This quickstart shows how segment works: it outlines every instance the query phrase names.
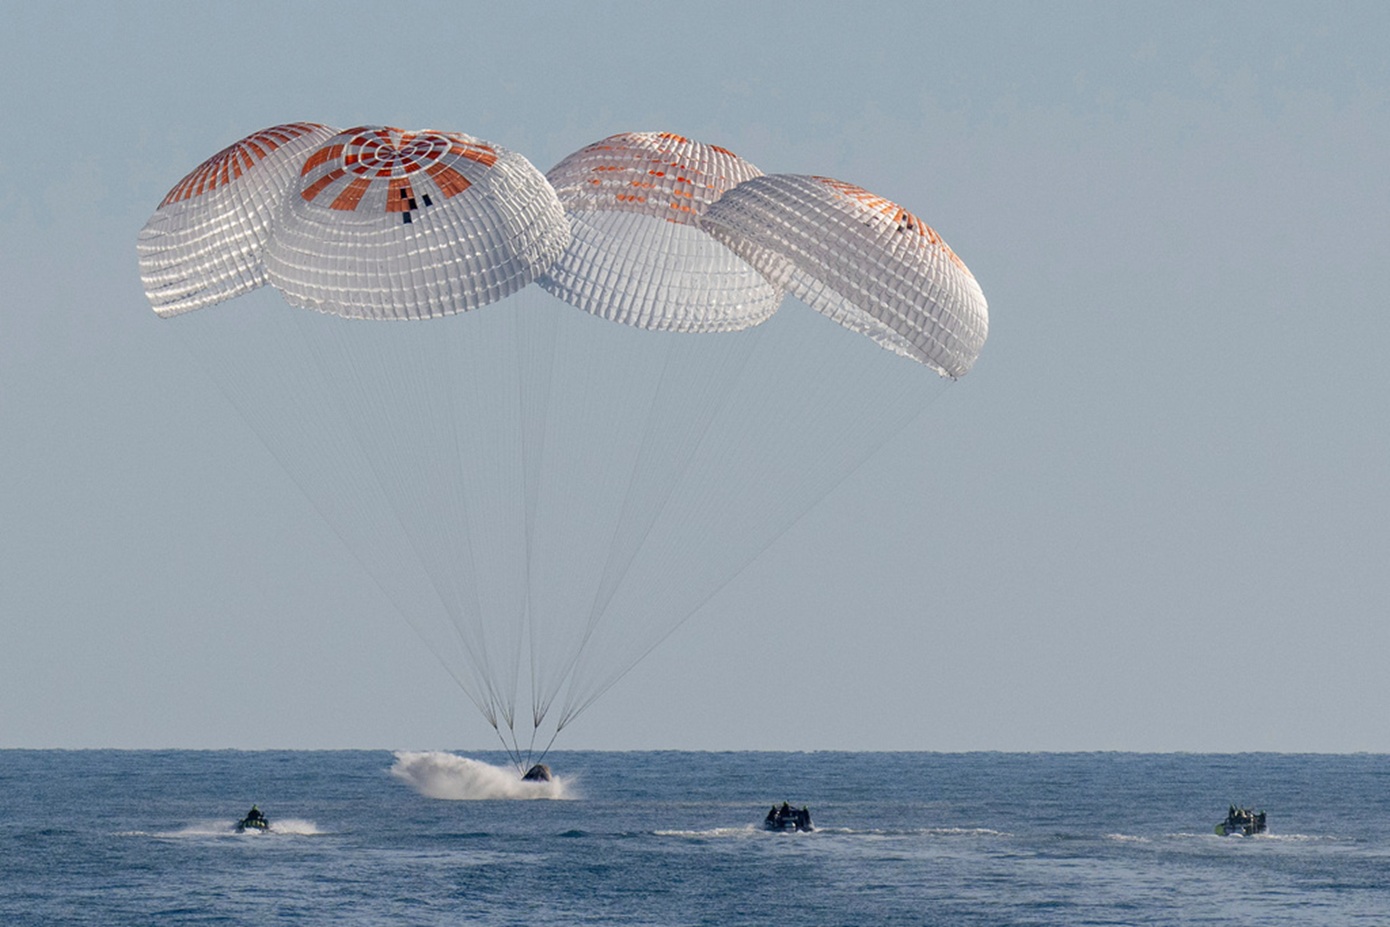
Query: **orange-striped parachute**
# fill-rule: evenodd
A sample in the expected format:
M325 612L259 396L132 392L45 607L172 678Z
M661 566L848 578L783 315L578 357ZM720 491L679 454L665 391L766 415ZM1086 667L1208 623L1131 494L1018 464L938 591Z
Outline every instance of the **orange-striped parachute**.
M212 305L262 286L268 281L262 257L274 222L299 174L305 157L334 133L333 129L312 122L273 126L242 139L203 162L170 191L139 235L140 273L147 295L157 314L168 316Z
M214 156L173 187L138 236L139 269L150 302L189 345L385 598L415 629L522 766L874 451L919 413L946 378L924 375L923 364L953 379L970 369L988 330L985 301L975 280L937 234L907 212L854 186L811 176L768 175L728 150L669 133L625 132L580 148L543 175L518 153L462 133L293 123L258 131ZM261 294L246 295L235 310L198 311L268 283L301 313ZM786 292L817 311L780 305ZM818 661L813 640L798 658Z
M616 134L567 156L547 173L569 217L574 241L542 278L539 285L567 302L599 316L643 328L697 333L739 330L764 322L777 308L784 295L750 265L695 224L713 202L741 182L762 175L756 167L726 149L667 133Z

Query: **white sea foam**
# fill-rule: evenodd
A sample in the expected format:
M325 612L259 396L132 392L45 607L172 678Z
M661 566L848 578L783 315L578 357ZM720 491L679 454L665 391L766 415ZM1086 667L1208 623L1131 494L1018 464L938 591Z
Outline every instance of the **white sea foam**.
M1275 833L1265 833L1247 836L1239 834L1223 836L1210 832L1179 832L1168 837L1209 840L1222 844L1238 845L1244 842L1302 842L1325 841L1335 842L1343 838L1336 835L1318 835Z
M157 831L145 831L141 830L122 832L118 836L146 837L162 839L178 839L228 837L243 837L252 838L279 835L316 835L324 833L314 822L302 819L287 819L277 818L271 821L270 829L264 833L253 830L237 833L235 820L213 820L198 822L171 830Z
M938 837L1011 837L1009 833L986 828L934 827L897 830L887 829L860 829L819 825L809 832L793 831L768 831L757 823L738 826L692 830L672 829L655 831L656 836L693 837L699 838L718 837L746 837L752 835L786 836L795 837L837 835L872 838L893 838L919 836Z
M323 833L316 824L307 820L292 818L274 818L271 823L268 833L272 835L278 834L301 835L317 835Z
M514 768L497 766L446 752L400 752L395 753L396 761L389 772L425 797L447 800L500 800L568 799L573 797L572 782L557 776L548 782L523 781Z
M134 830L117 832L114 836L168 839L223 837L234 833L234 822L222 821L209 821L188 825L177 829L156 831Z
M1136 835L1131 835L1120 833L1109 833L1102 836L1105 839L1125 843L1151 843L1152 839L1147 837Z
M989 828L973 827L950 827L884 828L854 828L818 825L814 828L816 833L832 833L871 838L932 837L955 838L1008 838L1014 835L1010 833Z
M658 830L654 832L656 836L673 837L706 838L737 837L747 837L764 832L762 827L748 824L734 827L719 827L695 830L676 829Z

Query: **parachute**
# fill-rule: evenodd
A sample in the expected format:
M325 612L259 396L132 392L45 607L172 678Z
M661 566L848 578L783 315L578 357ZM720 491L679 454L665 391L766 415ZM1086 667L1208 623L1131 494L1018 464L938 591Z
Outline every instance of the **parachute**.
M423 318L460 312L490 304L530 283L558 257L570 240L560 204L546 181L523 156L459 133L426 132L410 133L387 127L358 127L335 135L309 156L302 167L297 196L290 196L265 252L269 280L291 304L354 318Z
M745 182L715 203L703 218L700 226L800 300L846 327L869 336L884 347L925 364L952 378L969 371L987 336L987 305L972 273L933 229L897 204L854 185L820 176L772 175Z
M271 223L280 210L307 153L331 136L334 130L316 123L294 123L267 128L240 140L205 161L170 191L139 235L141 280L155 312L165 317L209 306L265 285L267 278L262 258Z
M701 333L739 330L764 322L777 308L784 294L769 284L758 271L695 225L711 203L740 182L762 175L756 167L724 148L699 143L670 133L622 133L597 142L566 157L547 173L569 216L574 239L570 248L540 280L541 287L571 304L607 319L654 330Z
M522 155L460 133L297 123L256 132L198 167L167 196L138 237L141 277L157 314L180 316L174 328L386 599L408 621L523 769L542 757L555 737L933 399L948 379L923 374L922 363L954 378L969 369L985 333L985 306L977 284L934 233L885 231L896 218L878 201L827 181L811 181L847 201L815 210L781 188L799 183L763 173L727 150L667 133L622 133L578 150L542 176ZM252 293L233 311L190 312L248 293L266 282L302 313ZM786 289L819 312L778 309Z

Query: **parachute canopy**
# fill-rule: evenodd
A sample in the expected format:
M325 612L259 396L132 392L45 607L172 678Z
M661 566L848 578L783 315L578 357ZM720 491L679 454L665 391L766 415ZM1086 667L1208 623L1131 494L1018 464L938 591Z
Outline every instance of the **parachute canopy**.
M764 274L770 281L841 324L870 337L888 349L928 365L953 378L963 376L976 361L988 329L986 301L972 273L933 229L898 205L854 185L824 177L781 174L755 178L739 185L711 205L699 224Z
M249 135L206 160L172 188L140 233L137 246L142 281L149 300L159 316L169 316L209 306L260 287L267 282L262 256L273 224L298 177L305 157L337 130L319 124L302 122L271 127Z
M723 148L697 142L669 133L644 132L616 134L567 156L547 173L569 216L574 238L567 252L541 277L540 286L568 303L603 318L653 330L708 332L740 330L763 322L779 307L783 294L750 265L697 227L696 222L725 191L762 173L754 165Z

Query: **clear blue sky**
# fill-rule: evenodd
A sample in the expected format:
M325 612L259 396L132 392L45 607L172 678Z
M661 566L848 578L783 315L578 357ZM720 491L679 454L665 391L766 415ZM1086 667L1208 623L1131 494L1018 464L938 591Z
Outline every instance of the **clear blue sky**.
M1390 751L1390 364L1390 179L1390 8L1382 4L783 4L4 4L0 91L10 136L0 161L0 746L492 748L493 734L363 575L141 293L134 236L167 190L199 161L255 129L290 120L461 130L522 152L543 170L571 151L617 131L662 129L727 146L767 170L834 175L895 199L936 227L973 269L991 303L991 335L976 369L820 505L568 731L560 747L627 748ZM789 640L810 656L808 670L767 673L761 655Z

